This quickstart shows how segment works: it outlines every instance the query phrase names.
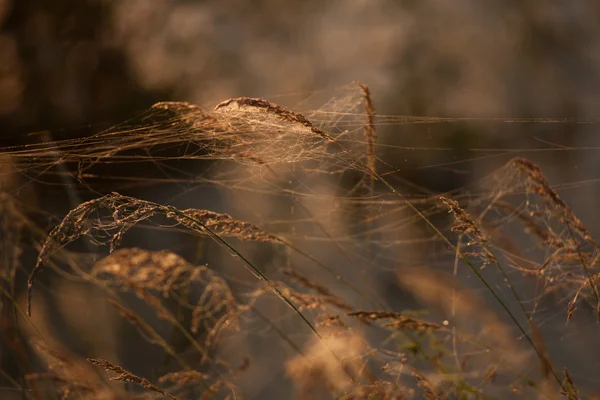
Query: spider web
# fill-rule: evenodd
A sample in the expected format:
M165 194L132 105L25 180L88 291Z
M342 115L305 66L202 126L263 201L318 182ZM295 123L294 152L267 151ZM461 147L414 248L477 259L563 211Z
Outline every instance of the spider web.
M568 364L561 355L574 349L574 326L591 326L600 303L596 286L598 251L591 233L560 196L595 184L595 177L553 186L536 164L517 157L587 152L597 148L561 146L538 138L539 126L571 125L596 126L598 119L441 118L373 114L372 128L378 132L373 154L369 155L363 92L353 84L330 91L316 92L287 108L263 99L239 98L224 101L210 110L186 103L161 102L123 123L89 137L4 148L0 151L7 172L22 177L4 196L16 199L30 187L56 187L55 192L66 191L71 206L114 192L134 193L163 204L226 212L241 221L249 221L275 237L284 245L236 243L236 248L251 255L279 289L317 324L343 317L338 296L357 310L430 307L429 318L446 327L438 337L454 367L482 389L499 375L494 391L525 390L522 376L545 381L550 374L543 365L554 357L563 360L557 369L569 368L576 380L594 382L581 366ZM209 257L241 302L263 309L267 323L256 316L246 316L246 330L262 337L280 329L291 342L304 342L308 332L298 332L298 320L273 303L273 299L224 252L208 247L217 254ZM454 133L466 128L494 132L517 126L522 132L533 131L517 148L464 145ZM525 332L519 332L461 257L467 257L517 317ZM416 178L420 174L455 180L460 184L442 193ZM173 226L170 222L143 218L142 230L163 236ZM399 353L372 345L375 360L383 364L397 360ZM300 295L282 272L285 268L299 271L317 284L296 276L295 285L309 291ZM453 218L439 198L441 194L456 201L456 207L465 212L463 219ZM84 268L61 272L73 278L90 277ZM240 346L233 331L224 349ZM537 357L523 338L530 337L538 351ZM101 227L107 215L94 214ZM101 244L101 228L95 232L96 244ZM456 160L456 149L449 137L463 150ZM210 295L219 298L220 285ZM326 296L316 288L330 288ZM35 213L47 214L41 206ZM14 279L14 270L4 278Z

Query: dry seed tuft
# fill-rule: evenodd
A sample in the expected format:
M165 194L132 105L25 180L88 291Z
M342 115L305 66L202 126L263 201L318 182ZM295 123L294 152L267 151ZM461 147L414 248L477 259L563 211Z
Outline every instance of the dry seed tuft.
M374 122L374 120L376 113L370 90L367 85L357 82L356 82L362 92L365 102L364 107L367 118L367 123L364 127L365 135L367 138L367 153L368 163L367 165L370 171L374 173L376 168L375 163L376 160L375 155L375 145L377 137ZM374 177L371 173L371 185L374 185Z
M591 291L596 303L596 311L597 321L600 321L600 296L597 286L597 279L593 270L596 265L597 258L594 253L585 251L583 246L590 245L597 249L598 245L592 237L591 234L570 208L550 186L540 167L528 160L521 158L515 158L506 165L515 174L525 175L524 183L527 192L535 194L547 205L542 211L535 209L530 213L532 217L545 216L549 218L546 224L550 226L552 216L562 224L566 234L561 237L555 234L549 226L546 233L539 229L532 229L535 234L544 239L543 244L556 250L540 265L537 272L545 274L545 280L553 290L559 288L580 285L567 310L567 322L572 316L578 298L583 289L588 289L583 293ZM525 226L531 228L532 223L524 222Z
M484 264L497 263L495 255L490 251L488 239L481 229L479 225L472 216L459 206L459 203L451 199L442 196L438 198L447 208L449 213L453 215L455 219L455 223L451 229L451 230L468 236L469 238L468 247L480 247L481 251L473 253L463 252L464 255L472 255L483 259Z
M154 104L151 108L151 110L162 110L167 111L175 115L177 117L171 122L174 124L182 123L188 126L194 134L194 138L200 142L203 139L209 139L212 135L216 134L215 130L216 120L204 112L199 106L185 102L160 102Z
M201 296L193 310L192 314L191 331L197 333L201 324L209 332L209 336L207 340L210 343L220 331L220 329L229 326L237 326L237 316L245 307L240 305L234 297L229 286L225 280L213 274L205 286Z
M342 163L346 165L352 161L347 157L333 156L328 150L328 144L335 141L330 135L315 126L302 115L290 111L280 106L262 99L238 98L228 100L216 106L213 113L217 133L216 137L223 142L217 151L231 159L241 162L248 160L254 165L261 165L293 163L299 166L304 162L315 162Z
M192 113L197 114L201 116L205 116L206 115L200 107L196 105L191 104L187 102L159 102L152 105L151 109L162 109L171 111L179 113Z
M321 285L314 281L307 278L294 270L290 268L286 268L281 271L285 274L289 276L296 281L296 282L304 287L315 290L320 296L323 301L344 310L352 310L352 307L343 300L334 294L327 288L325 286Z
M320 314L317 318L315 325L318 328L346 328L346 325L341 321L340 317L336 315Z
M515 169L527 175L529 179L527 184L528 188L531 192L539 195L549 203L554 206L553 208L558 214L560 221L573 228L583 239L595 244L591 234L570 208L550 186L547 179L539 166L526 159L520 158L515 158L508 163Z
M167 298L172 290L189 287L192 283L197 282L203 285L202 293L192 311L191 332L198 333L201 324L209 333L209 338L215 336L224 325L234 325L236 321L236 315L241 309L226 281L211 270L205 266L195 266L188 263L182 257L167 251L154 252L135 248L129 248L116 251L94 265L91 274L105 284L133 290L141 298L154 308L158 315L163 319L173 322L173 316L162 307L159 300L150 295L147 291L159 291ZM126 315L129 320L135 321Z
M266 232L255 225L250 223L238 220L227 214L221 214L206 210L192 209L180 210L189 217L202 222L202 224L221 236L232 237L242 240L250 241L269 242L279 242L280 240L273 235ZM184 225L193 228L198 228L192 220L185 220Z
M452 227L452 231L473 236L482 244L487 244L487 239L474 219L464 209L460 207L458 202L442 196L438 199L448 208L449 213L453 214L457 223Z
M35 267L30 274L28 282L28 313L32 313L30 307L32 290L35 280L52 253L74 241L84 235L88 235L97 240L103 239L109 243L112 251L117 247L124 234L132 227L138 223L149 219L157 215L162 215L174 220L183 226L198 234L213 236L218 235L233 237L245 240L268 241L272 242L277 241L275 237L261 230L253 224L237 220L228 215L214 213L209 211L192 209L180 210L176 208L121 195L116 192L103 197L83 203L68 213L66 217L49 234L41 250ZM101 210L107 210L111 211L110 215L93 218Z
M511 215L515 215L520 221L528 232L536 236L542 240L542 244L549 247L559 249L565 248L570 249L574 249L576 245L572 239L566 239L561 237L548 227L543 227L538 224L533 217L513 207L505 202L499 201L494 204L495 207L507 210Z
M356 317L362 320L370 320L372 321L384 319L392 321L384 325L390 327L414 330L425 330L429 329L434 330L443 329L442 325L437 324L421 320L404 315L400 313L380 311L359 311L348 313L345 315Z
M314 295L303 293L293 290L284 283L282 282L274 282L272 281L267 283L264 287L258 290L257 293L263 293L276 287L283 295L297 305L300 310L311 310L315 309L322 310L327 310L328 306L333 306L339 309L345 310L347 311L353 309L342 300L336 296Z
M197 371L177 371L179 372L169 373L159 378L158 382L163 383L170 382L182 385L188 384L192 382L196 382L205 381L211 378L206 374L201 373Z
M103 368L107 371L117 374L109 379L113 381L130 382L140 386L144 388L161 394L172 399L177 399L176 397L170 394L159 388L146 379L137 376L119 366L113 364L105 360L99 359L88 358L87 360L91 363L98 366Z
M263 99L257 98L240 97L227 100L219 104L215 107L215 111L221 111L231 109L234 104L239 108L254 108L262 110L267 113L274 114L284 120L291 122L298 123L307 128L314 133L331 142L334 142L334 139L320 129L316 127L301 114L295 113L275 104Z
M177 254L166 251L153 252L137 248L118 249L98 262L93 266L91 275L110 284L127 287L147 289L161 291L166 297L174 289L185 286L200 279L200 275L213 273L205 266L193 266Z

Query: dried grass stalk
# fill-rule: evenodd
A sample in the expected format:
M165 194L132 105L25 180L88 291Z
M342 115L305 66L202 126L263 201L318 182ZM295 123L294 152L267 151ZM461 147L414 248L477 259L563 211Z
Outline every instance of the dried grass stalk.
M328 306L332 306L344 310L348 311L353 309L349 305L337 296L315 295L298 292L289 287L286 283L277 281L270 281L261 288L254 292L254 298L268 291L272 291L274 289L282 295L297 305L299 310L328 310Z
M459 203L451 199L441 196L439 199L447 208L449 212L455 217L455 223L451 229L454 231L466 235L470 238L468 245L470 247L480 247L480 252L473 253L463 252L462 255L474 255L483 259L484 264L497 264L497 260L494 254L490 251L488 238L481 229L478 222L468 213L464 209L459 206Z
M113 364L105 360L89 358L87 360L91 363L117 375L110 378L111 381L131 382L148 390L154 391L172 399L177 400L177 398L171 394L168 393L156 386L146 379L137 376L119 366Z
M84 235L88 235L100 239L103 235L110 234L107 240L112 250L117 246L125 233L136 224L149 219L157 215L163 215L198 234L213 236L227 236L247 240L275 242L275 237L261 230L253 224L237 220L227 215L213 213L208 211L191 209L181 210L171 206L166 206L118 194L114 193L83 203L68 213L57 227L53 229L48 236L41 250L35 267L30 274L28 282L28 312L31 313L31 295L34 282L52 253ZM95 218L93 216L101 210L111 210L110 216ZM113 269L117 264L112 264ZM120 271L118 266L115 271Z
M552 248L560 249L564 248L571 249L575 249L575 242L571 239L566 239L558 235L548 227L540 226L533 217L519 210L507 203L502 201L498 201L493 205L497 208L507 210L511 215L515 215L529 233L541 239L543 245Z
M356 317L362 320L370 320L372 321L385 319L392 321L385 325L387 326L397 328L413 330L438 330L444 327L441 325L421 320L398 313L382 311L358 311L356 312L347 313L346 315Z
M372 174L370 174L371 184L371 188L373 188L376 168L375 161L376 161L375 154L375 146L377 137L375 127L374 121L376 113L370 90L368 86L359 82L356 82L362 92L365 103L364 107L367 118L367 123L364 127L365 135L367 139L367 156L368 160L367 165Z
M333 136L312 124L304 115L292 112L280 106L261 99L241 97L225 101L215 107L212 115L216 122L216 138L220 141L225 140L216 152L240 162L247 160L253 165L269 166L271 164L293 164L298 168L305 166L310 170L316 168L319 163L327 163L328 167L338 165L340 169L358 165L357 160L338 145L334 149L341 150L336 153L330 152L330 143L337 143Z
M158 383L164 383L171 382L180 385L185 385L194 382L205 381L211 378L206 374L201 373L197 371L177 371L179 372L169 373L159 378Z
M322 300L326 303L332 304L341 309L350 311L352 308L349 304L334 294L329 289L322 285L306 277L294 270L290 268L286 268L282 270L282 272L293 279L298 283L304 287L314 290L319 294Z
M237 320L237 314L244 309L236 300L227 282L213 271L205 266L195 266L190 264L181 257L173 253L166 251L154 252L136 248L130 248L117 250L94 265L91 275L105 284L135 291L138 296L153 306L162 318L172 322L172 316L162 308L155 298L150 295L147 291L157 291L167 298L170 292L188 287L195 282L203 285L202 292L192 312L191 333L197 333L202 325L208 333L209 341L215 338L222 327L235 325Z
M316 134L333 143L334 139L320 129L316 127L301 114L295 113L275 104L263 99L257 98L240 97L227 100L222 102L215 107L215 111L221 111L229 109L233 109L234 104L238 109L250 108L262 110L266 113L273 114L286 121L299 124L309 129L312 133Z
M196 123L205 119L210 118L199 106L186 102L162 102L156 103L152 105L151 109L156 109L167 110L179 115L180 117L187 115L190 117L183 118L187 122Z
M528 177L527 186L531 192L537 194L543 198L552 206L561 222L569 226L583 238L591 243L596 244L591 234L571 209L550 186L547 179L539 166L524 158L514 158L508 163L511 167L524 174Z
M113 285L136 289L140 288L160 291L167 297L172 290L187 286L191 283L199 280L201 275L213 273L205 266L194 266L178 255L168 251L161 251L155 252L137 248L118 249L95 264L92 268L91 275L100 280Z
M234 327L238 327L238 315L248 307L239 304L233 295L229 286L225 280L215 275L214 274L205 286L201 296L192 312L191 330L194 334L198 332L201 324L208 333L207 343L210 344L221 330L227 326Z
M502 173L505 177L499 177L497 181L517 180L517 186L524 186L526 193L537 195L527 197L526 209L530 210L528 214L520 212L500 201L496 202L495 206L509 211L512 215L516 215L526 229L542 240L541 245L548 247L552 252L539 266L533 275L543 277L547 286L546 293L565 288L578 287L572 300L569 304L567 312L567 321L571 318L577 301L581 294L586 299L593 297L596 307L596 318L600 322L600 295L597 285L597 264L598 258L596 252L598 245L589 231L568 205L564 202L550 185L540 166L524 158L515 158L507 163ZM498 183L499 189L495 189L499 197L510 192L503 184ZM559 227L563 230L562 234L555 233L556 222L560 223ZM544 205L534 204L536 196ZM536 219L542 219L543 228L536 223ZM593 251L586 251L585 246L592 247Z
M221 236L227 237L231 237L242 240L251 241L266 242L271 243L280 241L277 237L266 232L254 224L238 220L227 214L221 214L206 210L192 209L185 209L181 212L194 219L202 222L202 224ZM190 220L182 221L184 225L193 229L202 229Z

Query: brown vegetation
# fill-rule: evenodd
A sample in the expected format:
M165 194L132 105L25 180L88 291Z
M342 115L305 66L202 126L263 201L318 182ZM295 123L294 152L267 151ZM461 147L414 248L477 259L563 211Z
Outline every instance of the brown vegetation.
M0 193L3 332L12 351L23 359L23 367L8 379L27 397L61 396L66 399L129 398L239 398L256 396L251 381L277 375L276 362L293 383L291 391L297 398L390 399L490 398L521 395L525 398L583 398L576 377L556 363L544 338L544 325L535 312L539 304L557 294L569 297L563 320L570 321L578 304L591 305L600 319L600 299L598 293L598 246L587 228L555 190L538 165L524 158L512 159L477 187L477 195L468 197L459 192L413 197L395 186L377 156L376 128L378 120L368 86L359 83L356 93L341 103L355 106L363 100L367 123L360 112L338 110L351 116L313 122L320 110L304 115L262 99L241 97L219 103L210 114L188 103L158 103L138 119L144 123L134 126L123 125L87 138L3 150L2 162L42 182L60 164L85 188L94 187L97 164L143 162L162 167L168 161L212 161L219 172L201 177L189 172L188 182L235 192L242 217L200 208L185 208L116 193L101 194L76 206L48 232L43 242L30 214L9 189ZM134 327L138 339L122 338L131 347L141 340L160 350L166 360L155 364L152 377L146 377L89 353L86 361L107 371L121 386L104 380L79 358L49 339L30 316L37 313L31 290L43 285L41 271L48 266L72 280L96 289L118 317ZM136 229L167 235L169 231L186 232L204 253L192 262L172 249L150 250L143 245L122 247ZM374 288L384 253L394 251L395 291L411 294L422 306L400 309ZM29 236L39 254L28 280L27 313L23 313L15 276L20 265L23 236ZM415 244L440 257L442 268L409 259ZM340 183L347 174L359 174L369 182L366 192ZM81 240L94 248L97 254L81 254L72 246ZM477 284L459 280L459 266L478 278ZM520 245L512 240L513 233L526 234L533 245ZM19 339L36 349L36 358L27 355ZM541 291L531 294L523 283L533 282ZM34 359L44 370L36 373L27 364ZM166 147L181 150L174 156L162 152ZM252 198L270 199L268 206ZM25 332L18 324L34 326Z

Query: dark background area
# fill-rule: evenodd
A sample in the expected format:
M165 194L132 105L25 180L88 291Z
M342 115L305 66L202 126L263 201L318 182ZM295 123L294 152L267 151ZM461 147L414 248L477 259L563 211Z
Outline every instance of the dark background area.
M87 135L126 118L168 95L164 92L145 90L138 84L129 68L123 49L108 43L104 37L110 22L110 4L94 1L75 2L25 1L3 1L0 7L0 19L2 26L0 49L2 60L0 79L1 96L0 111L3 146L25 142L28 134L40 131L50 131L52 139L56 140Z

